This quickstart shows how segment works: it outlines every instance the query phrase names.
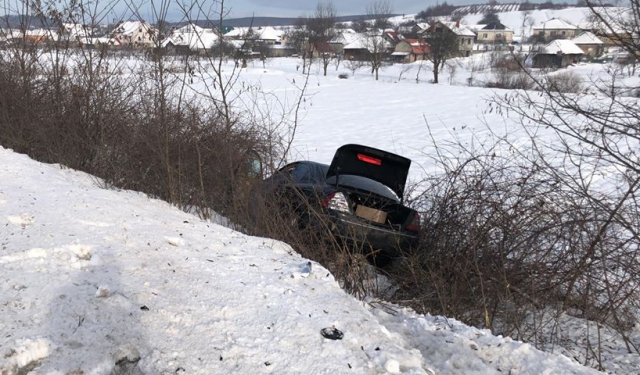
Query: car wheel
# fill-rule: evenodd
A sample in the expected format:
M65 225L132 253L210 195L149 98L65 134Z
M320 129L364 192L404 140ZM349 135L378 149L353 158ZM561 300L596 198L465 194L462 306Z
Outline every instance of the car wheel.
M300 230L307 228L309 224L309 215L307 211L305 210L300 210L302 211L298 211L294 212L290 220L290 223L291 227Z

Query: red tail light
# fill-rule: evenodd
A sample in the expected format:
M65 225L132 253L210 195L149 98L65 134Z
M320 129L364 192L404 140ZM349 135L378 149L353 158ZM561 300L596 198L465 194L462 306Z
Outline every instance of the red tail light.
M323 207L333 210L341 212L351 212L348 201L345 196L342 192L337 192L329 195L324 199L322 203Z
M419 232L420 230L421 224L420 215L416 212L415 211L413 219L409 225L407 227L407 231L415 232Z
M381 166L382 162L382 160L377 158L372 157L362 154L357 154L357 156L358 160L371 164L379 166Z
M330 201L334 198L335 194L334 192L323 199L322 204L323 207L329 207Z

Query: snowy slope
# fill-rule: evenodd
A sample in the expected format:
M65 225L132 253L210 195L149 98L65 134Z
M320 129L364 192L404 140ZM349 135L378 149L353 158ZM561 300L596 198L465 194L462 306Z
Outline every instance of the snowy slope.
M202 220L138 193L101 189L93 177L57 166L38 163L0 147L0 373L5 374L85 374L141 373L150 374L323 374L369 374L392 373L423 374L581 374L596 373L566 358L538 351L529 345L495 336L442 317L423 316L398 308L394 314L376 304L361 303L343 292L324 267L310 263L293 252L289 246L263 238L254 238ZM319 331L332 326L344 332L343 340L324 339Z

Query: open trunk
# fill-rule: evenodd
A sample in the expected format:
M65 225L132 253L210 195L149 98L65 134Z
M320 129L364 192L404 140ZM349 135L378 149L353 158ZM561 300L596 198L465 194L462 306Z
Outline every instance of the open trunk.
M340 190L344 193L350 204L350 207L353 213L360 218L365 220L374 225L378 225L399 231L403 231L413 218L413 210L391 199L371 193L365 193L356 190L341 188Z

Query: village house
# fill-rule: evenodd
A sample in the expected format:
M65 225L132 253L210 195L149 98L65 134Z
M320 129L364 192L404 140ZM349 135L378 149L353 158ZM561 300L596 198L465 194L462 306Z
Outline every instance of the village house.
M584 54L581 48L579 47L570 40L564 39L557 39L542 47L533 57L533 68L564 68L579 61Z
M145 21L125 21L118 24L112 32L111 37L114 41L115 46L116 45L138 47L150 47L154 45L157 40L157 32L150 24Z
M161 47L169 49L179 53L187 53L190 51L207 51L214 47L218 42L220 37L214 29L206 29L194 24L191 23L171 31L170 35L161 42Z
M405 63L409 63L414 62L420 60L426 60L427 56L430 51L429 46L424 39L406 39L396 44L394 51L391 55L393 60L397 62Z
M604 51L604 42L591 32L583 32L578 36L571 40L576 45L581 48L585 55L593 58L598 57L602 55Z
M336 35L328 42L329 44L337 55L344 55L344 46L345 46L355 41L361 36L352 29L344 29L338 31Z
M511 44L513 41L514 32L501 23L498 22L488 24L481 28L477 32L477 42L485 44Z
M344 46L343 49L344 59L349 60L365 61L369 59L372 54L381 54L385 55L393 53L394 46L380 33L375 30L373 30L366 33L357 33L352 42Z
M400 42L404 39L403 35L391 29L387 30L384 30L383 35L386 40L393 46L394 46Z
M264 27L241 27L235 28L224 34L224 38L228 40L249 40L257 44L264 44L269 45L282 44L286 44L286 37L284 31L276 29L270 26Z
M60 31L59 40L73 43L84 44L90 44L91 31L89 27L81 24L75 23L63 23Z
M532 28L532 35L535 40L540 41L550 41L556 39L570 39L575 37L578 29L577 27L565 21L553 17L552 19Z
M270 26L264 27L240 27L234 28L223 35L223 38L239 50L246 55L259 57L279 57L290 56L295 52L294 49L287 45L287 36L284 30L274 28Z
M436 21L428 28L424 30L421 34L428 42L430 35L435 35L447 32L454 33L458 42L458 54L461 56L469 56L471 53L476 35L473 31L463 25L461 25L459 21L454 22Z

